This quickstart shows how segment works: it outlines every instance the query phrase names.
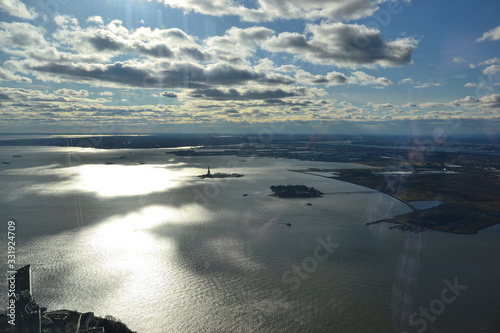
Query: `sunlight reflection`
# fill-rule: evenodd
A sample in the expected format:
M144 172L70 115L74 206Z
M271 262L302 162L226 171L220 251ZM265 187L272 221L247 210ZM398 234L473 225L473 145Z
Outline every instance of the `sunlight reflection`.
M192 176L183 169L169 169L168 167L174 165L98 165L94 164L63 168L56 164L46 166L27 168L6 171L5 174L20 176L27 176L25 184L20 184L16 187L28 192L49 195L78 191L94 193L102 197L125 196L143 195L168 190L181 184L181 177ZM31 177L50 177L54 176L58 178L45 183L37 182ZM176 167L183 164L175 164Z
M75 185L80 190L91 192L96 192L98 195L107 197L114 196L127 196L147 194L153 192L163 191L178 185L177 179L182 175L182 171L176 171L170 170L161 165L145 165L135 166L113 165L84 165L75 168L78 173Z
M255 271L263 268L263 265L251 259L246 250L244 243L234 238L225 236L223 236L209 240L207 244L212 250L215 256L211 259L217 264L220 265L231 266L234 268L238 268L245 271Z
M94 236L90 242L95 247L101 248L107 251L115 251L130 250L136 248L144 249L151 245L152 235L150 230L160 225L167 224L186 224L203 222L209 219L207 212L200 206L192 204L178 208L162 206L152 206L146 207L136 212L128 214L124 216L114 216L104 221L96 227Z
M179 208L160 206L149 206L130 214L113 216L87 232L85 242L92 251L99 263L114 275L122 277L119 289L124 290L134 290L133 295L140 294L144 300L153 299L155 294L161 290L167 294L174 284L178 283L177 276L182 273L176 265L177 248L175 242L167 237L161 237L151 229L164 225L202 223L207 221L210 217L202 207L195 205L187 205ZM131 302L129 293L123 292L115 296L114 301L120 300L124 305Z
M95 193L102 197L125 196L143 195L155 192L161 192L180 185L184 177L193 175L193 171L177 167L185 165L183 163L164 165L160 164L142 165L100 165L93 164L62 168L56 164L45 166L17 169L4 171L4 175L27 176L25 184L18 184L17 188L27 192L50 195L54 194L78 191ZM43 184L32 177L50 177L52 176L59 177ZM174 165L177 169L168 169Z

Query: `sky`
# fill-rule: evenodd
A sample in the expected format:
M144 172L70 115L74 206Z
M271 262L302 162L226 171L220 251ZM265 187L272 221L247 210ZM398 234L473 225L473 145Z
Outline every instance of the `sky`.
M254 0L0 0L0 133L248 133L275 134L280 133L365 134L453 134L470 133L498 135L500 130L500 2L496 0L310 0L304 1Z

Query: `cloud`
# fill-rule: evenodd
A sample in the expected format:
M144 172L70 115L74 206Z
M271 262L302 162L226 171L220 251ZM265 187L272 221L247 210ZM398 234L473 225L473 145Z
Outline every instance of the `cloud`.
M500 94L492 94L490 95L486 95L479 99L471 96L467 96L461 99L451 101L443 102L426 102L418 104L410 103L401 106L404 108L411 108L432 109L441 109L441 111L450 111L455 110L459 108L463 111L468 110L474 114L478 109L496 110L500 108Z
M399 84L414 84L414 80L410 78L407 78L403 79L400 81L399 80Z
M348 79L344 74L337 72L330 72L325 75L314 75L307 72L303 70L297 70L295 77L300 83L308 85L318 85L320 84L328 86L333 86L342 85L346 83Z
M268 85L290 85L295 83L294 78L272 71L261 71L246 64L239 65L221 61L206 64L189 61L173 61L169 59L157 59L157 57L137 58L109 63L104 61L91 54L85 57L80 55L79 60L75 54L61 54L57 49L50 52L45 52L51 48L46 48L37 55L29 53L30 59L8 61L9 66L15 67L17 71L31 73L41 80L58 82L71 81L99 86L119 87L119 86L179 88L205 88L216 85L231 86L248 84L252 82ZM166 49L162 52L158 52L158 48L150 49L138 42L148 36L163 37L167 40L175 39L181 42L175 45L176 60L179 52L186 52L187 47L179 48L179 44L187 45L193 43L192 37L177 29L161 30L153 30L141 28L131 34L120 28L119 23L115 22L110 30L99 29L92 32L75 29L75 39L83 39L92 45L97 57L103 52L120 52L136 50L143 54L172 54ZM257 40L264 38L269 32L261 29L232 30L229 35L237 36L243 40L248 37ZM68 41L70 30L60 30L57 36L63 43L71 44L75 41ZM82 43L75 43L77 51L88 52L87 48L80 51ZM122 35L115 34L111 30L120 30ZM46 57L39 56L46 53Z
M429 82L425 83L421 83L418 85L414 87L416 88L424 88L433 87L442 86L442 84L440 83Z
M100 17L92 17L86 20L94 24L81 28L73 17L58 15L55 20L59 27L53 35L61 45L70 46L76 53L91 55L95 57L104 57L111 58L123 54L130 56L136 54L144 57L202 61L208 60L209 55L203 51L201 45L197 44L193 37L176 28L166 29L153 29L146 27L141 27L135 30L131 31L124 27L122 21L114 20L105 25Z
M98 95L103 96L109 96L109 97L114 95L114 93L110 91L105 91L103 92L99 92Z
M32 49L34 50L46 47L48 44L44 37L45 31L43 28L35 26L31 24L22 22L14 22L10 23L6 22L0 22L0 43L2 46L3 51L11 52L11 50L28 49Z
M3 68L0 68L0 81L11 81L25 83L31 83L32 81L30 78L17 75Z
M66 15L57 15L53 18L57 29L49 35L45 30L27 23L0 23L0 41L7 46L6 51L14 56L5 62L3 76L24 80L18 73L28 75L43 81L79 83L95 87L179 89L179 92L165 92L164 96L186 100L203 98L222 101L263 100L269 105L271 100L315 98L327 95L323 89L302 86L334 86L346 84L369 85L382 88L393 84L388 78L371 76L361 71L356 71L348 75L334 71L319 75L313 75L293 65L275 66L269 58L254 59L258 51L261 58L270 39L279 39L288 33L275 36L275 31L266 27L232 28L221 35L202 40L189 35L179 29L153 29L145 27L129 30L117 19L105 24L101 17L94 16L82 21L83 25L74 17ZM294 47L299 47L302 39L305 51L297 57L317 58L334 48L339 52L334 60L341 63L340 50L348 45L349 38L370 36L369 43L363 49L353 53L347 53L343 66L395 66L395 46L383 40L378 30L356 25L323 23L319 25L308 25L305 34L296 34L299 42ZM61 89L53 94L59 98L87 98L81 90ZM325 43L319 41L328 33L334 33L327 38L338 43L324 47ZM354 34L346 39L340 35L346 29ZM109 92L96 93L103 97L114 96Z
M496 64L500 63L500 58L495 58L497 57L490 59L489 59L485 61L479 63L478 66L485 65L489 65Z
M355 71L357 72L353 72L351 77L349 77L348 82L350 84L357 84L362 86L371 85L375 85L388 86L393 85L393 82L388 79L384 77L374 77L367 74L361 71Z
M337 72L330 72L325 75L314 75L303 70L297 70L295 77L298 82L302 84L309 85L316 85L335 86L347 84L351 84L364 86L371 85L382 87L389 86L393 84L390 80L384 77L374 77L367 74L361 71L352 72L351 76L346 76L345 74Z
M500 40L500 26L498 26L484 33L480 38L476 39L476 42L482 42L488 40L490 40L495 41Z
M271 37L264 42L261 47L270 52L283 52L295 54L303 60L316 64L355 68L360 67L391 67L400 66L411 61L411 55L417 44L416 40L412 38L402 38L388 42L384 40L379 30L362 25L338 23L329 24L324 22L318 25L308 24L306 28L307 35L296 33L285 32Z
M417 105L421 108L426 108L424 109L433 108L443 108L448 106L448 104L447 103L435 102L427 102Z
M240 16L242 20L246 21L255 22L270 21L278 19L302 19L311 20L326 19L338 21L343 20L352 20L373 15L379 9L378 4L385 2L385 0L338 0L334 1L314 0L301 1L297 0L281 1L283 0L256 0L257 6L249 6L242 2L235 3L224 0L186 0L182 1L174 0L156 0L168 6L174 8L182 9L188 12L194 12L208 15L217 16L233 15Z
M104 23L103 18L100 16L92 16L87 19L87 22L91 22L103 25Z
M199 89L193 90L190 94L191 97L207 99L222 100L235 100L258 99L270 100L293 97L319 97L327 95L323 90L313 89L309 89L301 87L285 89L281 88L271 89L262 88L262 87L260 88L236 89L232 88L228 89L210 88L212 89ZM272 100L267 102L272 103Z
M449 102L447 105L453 107L473 107L477 104L479 100L476 98L471 96L467 96L467 97Z
M475 68L479 66L487 65L498 64L500 63L500 58L494 58L483 61L477 64L470 64L469 67L471 68Z
M488 108L495 109L500 112L500 94L492 94L480 98L479 101L483 107Z
M64 96L79 97L87 97L89 96L89 92L86 90L81 90L77 91L77 90L62 88L64 89L61 89L54 91L55 94Z
M477 87L482 87L485 85L482 83L467 83L463 86L466 87L470 88Z
M368 102L367 105L372 107L377 110L382 109L386 109L395 108L395 105L388 103L380 103Z
M164 97L171 98L177 98L177 94L173 93L174 92L165 91L160 94Z
M58 110L57 103L65 103L61 109L67 111L71 108L80 107L84 104L95 104L108 102L109 100L102 98L93 99L91 98L87 98L89 95L88 91L84 90L77 91L70 89L60 89L51 93L33 89L15 88L3 88L2 93L7 96L8 96L11 101L15 101L10 106L29 108L36 110L49 109Z
M455 63L463 63L467 61L462 57L456 57L454 58L453 58L452 62Z
M493 75L499 72L500 72L500 65L492 65L490 66L489 66L483 70L483 74L488 75Z
M252 27L244 29L236 27L232 27L222 36L216 36L208 38L205 42L207 49L207 53L211 54L214 58L234 63L248 63L245 59L247 57L254 54L256 46L267 40L270 36L274 34L274 31L268 28L262 27Z
M0 9L8 13L12 16L19 17L19 18L32 20L38 16L33 8L29 8L23 3L19 0L0 0Z

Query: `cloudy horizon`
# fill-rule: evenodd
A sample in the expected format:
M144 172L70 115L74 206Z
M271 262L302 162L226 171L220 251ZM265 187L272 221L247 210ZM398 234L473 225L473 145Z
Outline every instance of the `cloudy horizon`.
M169 132L208 132L229 133L250 132L284 122L292 131L336 134L351 129L356 133L395 133L418 127L427 132L445 124L452 132L498 134L500 115L500 60L498 53L500 34L497 17L500 4L490 0L480 5L466 1L440 2L385 0L290 1L285 3L277 0L239 1L186 0L76 1L69 0L47 1L0 0L0 36L2 63L0 70L1 133L37 132L65 133L108 132L148 133Z

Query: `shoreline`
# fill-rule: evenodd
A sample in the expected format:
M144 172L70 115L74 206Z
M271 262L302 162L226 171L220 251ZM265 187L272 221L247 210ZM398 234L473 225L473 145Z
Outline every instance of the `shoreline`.
M381 189L381 183L385 178L377 179L379 183L351 176L349 177L342 176L342 172L352 172L352 169L311 170L288 170L313 176L333 179L361 186L390 196L402 202L412 209L413 212L398 215L390 219L384 219L367 223L370 224L381 222L387 222L408 227L406 230L418 231L433 230L457 234L477 234L479 231L500 223L500 210L488 209L481 204L466 202L450 197L438 196L439 200L435 200L437 195L427 190L412 189L410 195L408 192L390 193ZM411 204L412 201L439 201L443 203L435 207L422 209L418 209ZM311 172L334 172L337 174L332 177L310 173ZM360 172L364 172L367 178L367 171L372 173L373 169L354 170Z

